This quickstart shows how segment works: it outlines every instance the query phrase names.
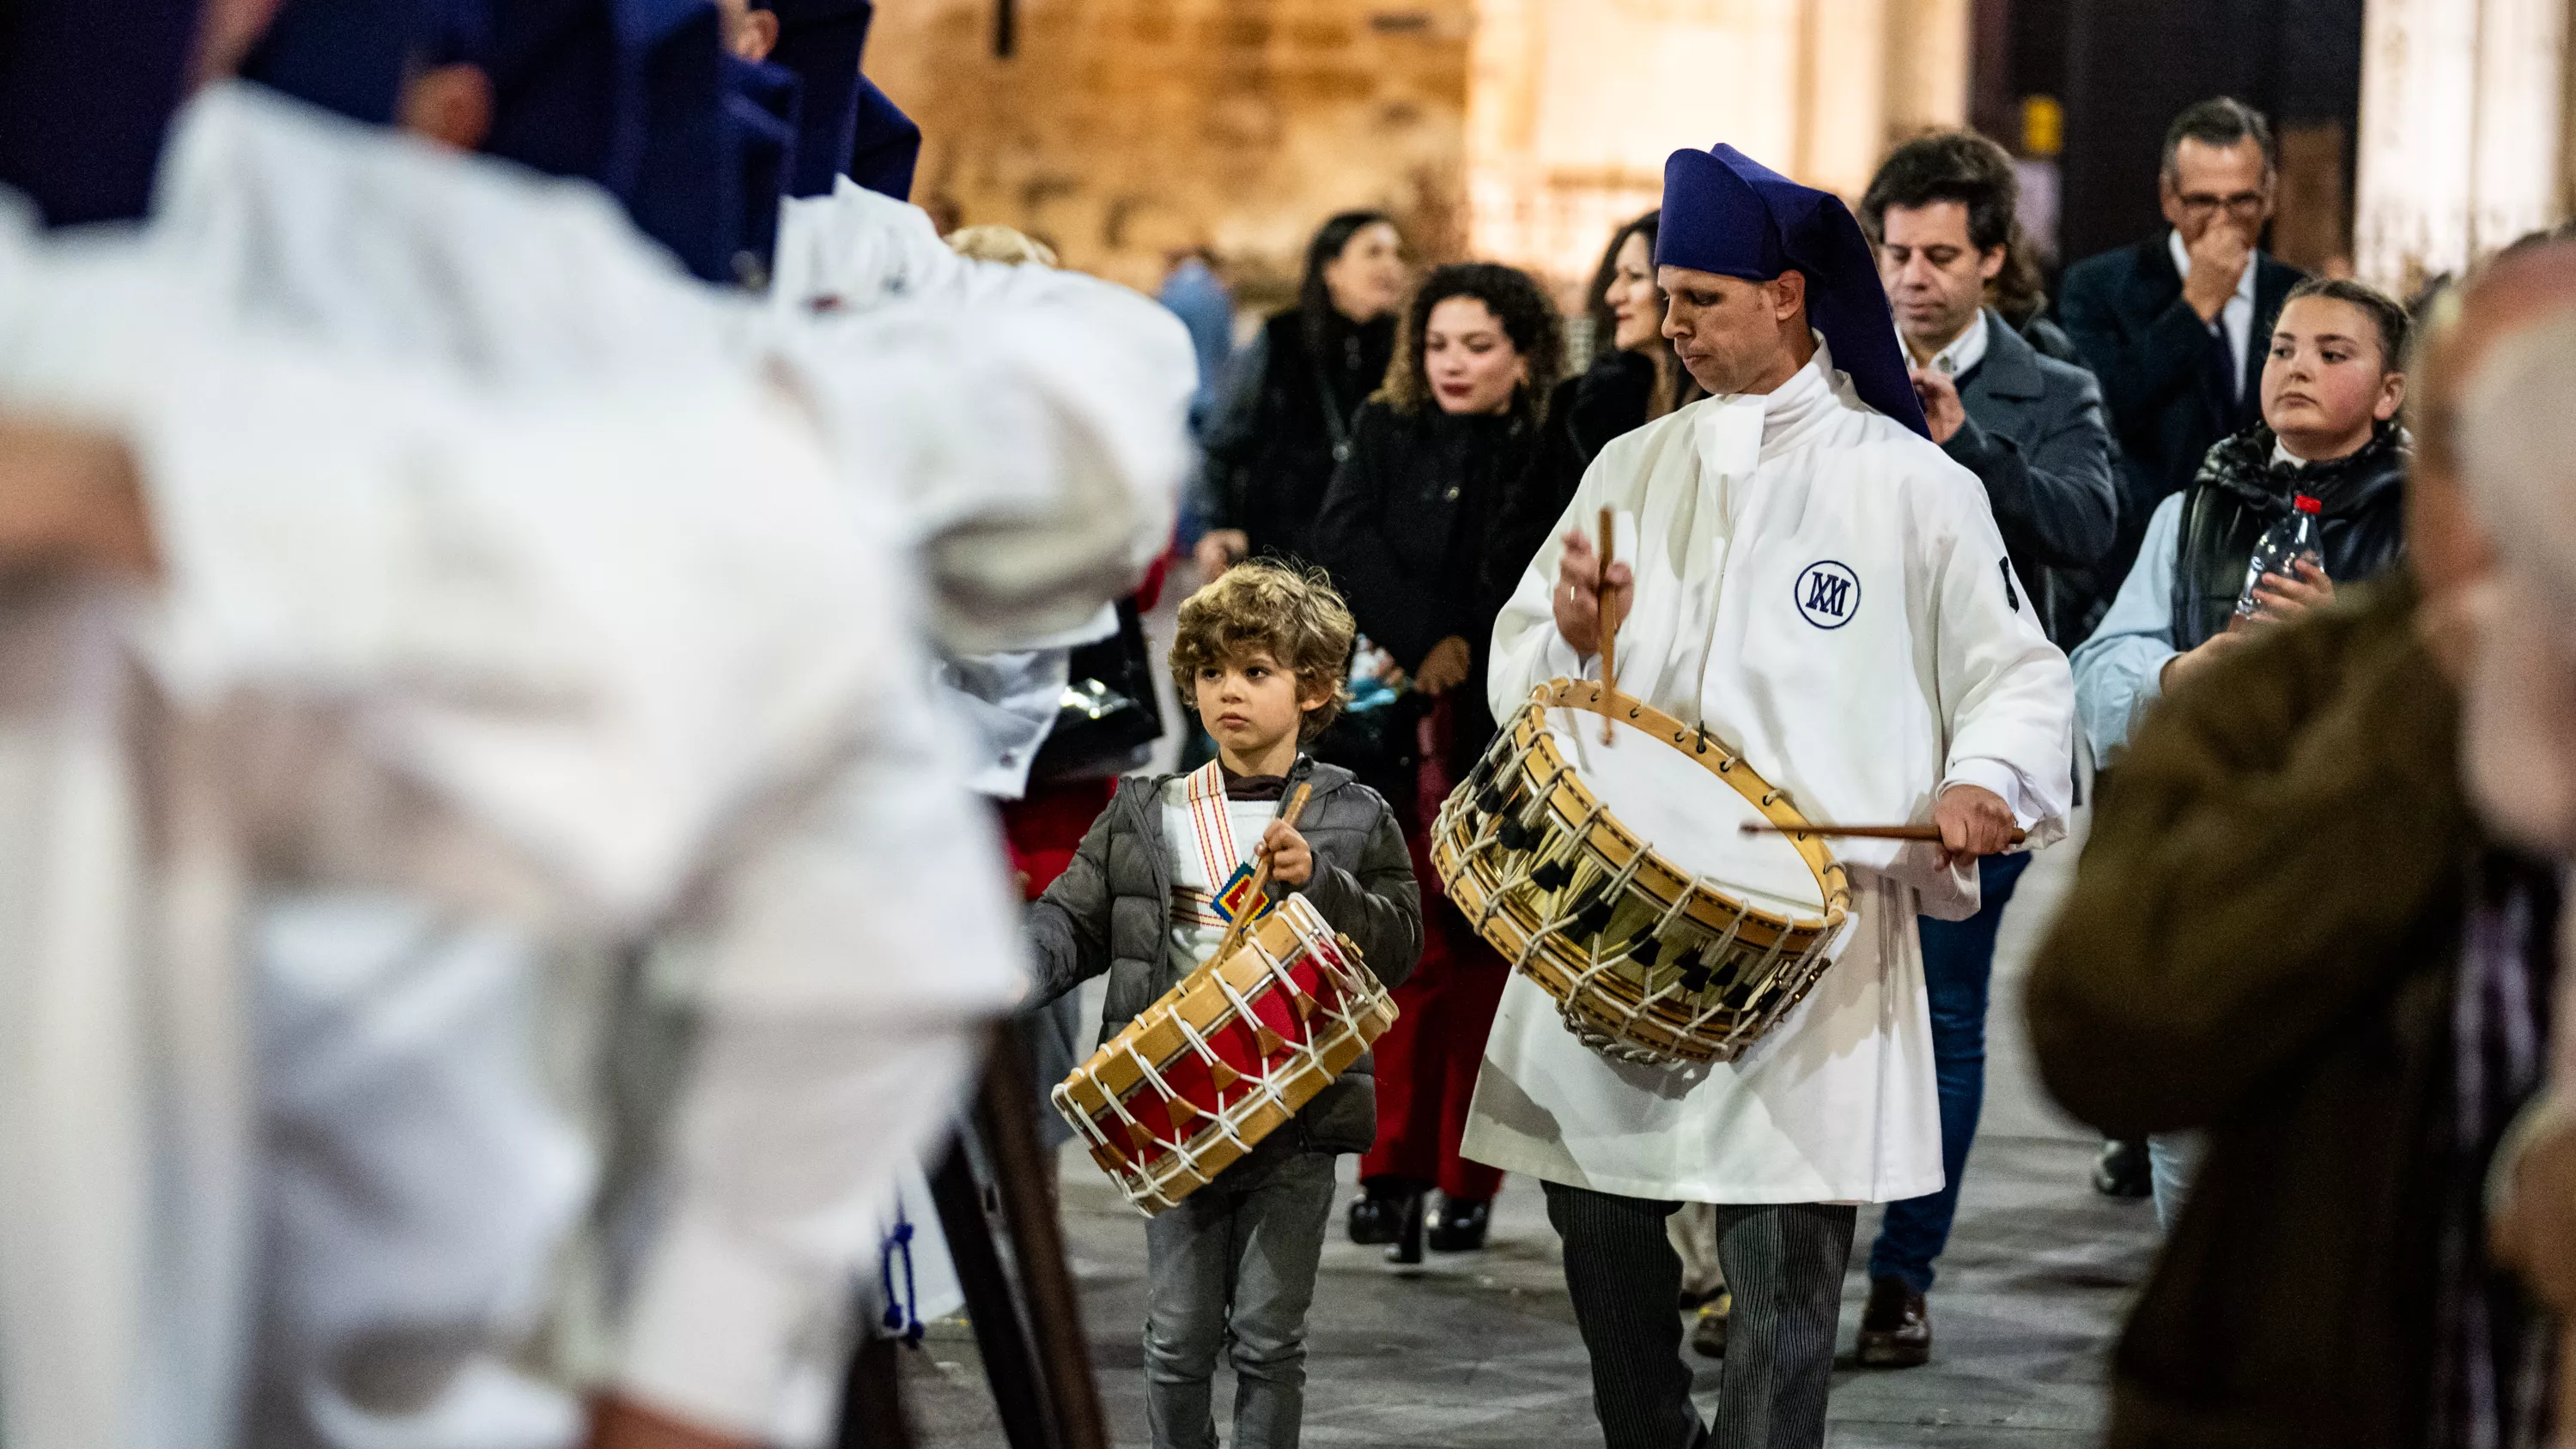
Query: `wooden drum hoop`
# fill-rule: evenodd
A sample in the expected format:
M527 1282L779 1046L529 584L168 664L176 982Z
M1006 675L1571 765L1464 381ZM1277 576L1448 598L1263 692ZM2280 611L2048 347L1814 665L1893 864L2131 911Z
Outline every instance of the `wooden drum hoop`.
M1813 834L1793 833L1810 823L1749 765L1714 736L1592 681L1559 679L1537 688L1527 706L1500 731L1483 761L1444 803L1435 826L1432 860L1451 897L1489 943L1554 997L1570 1030L1592 1047L1618 1059L1666 1065L1730 1060L1778 1023L1821 976L1851 906L1848 872ZM1815 879L1824 907L1822 916L1786 915L1741 900L1722 883L1682 869L1621 823L1559 750L1546 718L1555 709L1608 714L1696 761L1776 826ZM1687 958L1697 960L1706 980L1689 987ZM1640 927L1623 935L1608 926L1619 917ZM1517 849L1506 842L1515 824L1527 839ZM1506 801L1499 811L1482 808L1499 791ZM1563 873L1554 885L1536 878L1551 870Z
M1239 949L1202 965L1146 1009L1052 1091L1054 1104L1130 1202L1150 1218L1206 1184L1285 1123L1362 1055L1396 1018L1396 1005L1347 937L1338 936L1304 896L1291 894L1248 930ZM1194 1099L1171 1078L1184 1065L1213 1085L1214 1098ZM1275 996L1287 1005L1284 1033L1265 1023L1256 1004ZM1292 973L1303 962L1313 962L1315 989L1309 991Z

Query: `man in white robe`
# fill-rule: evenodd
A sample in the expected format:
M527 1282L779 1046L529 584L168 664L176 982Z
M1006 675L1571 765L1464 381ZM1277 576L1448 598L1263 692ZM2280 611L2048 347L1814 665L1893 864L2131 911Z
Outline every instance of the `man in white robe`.
M1833 963L1804 1002L1731 1064L1672 1071L1607 1059L1566 1031L1554 1002L1525 975L1511 981L1493 1029L1463 1148L1469 1156L1545 1181L1609 1449L1675 1449L1709 1439L1727 1449L1821 1445L1837 1311L1858 1203L1914 1197L1942 1184L1939 1124L1915 914L1962 918L1978 908L1975 858L2006 848L2016 827L2038 845L2058 836L2071 793L2072 680L2014 580L1980 484L1927 440L1865 241L1838 199L1791 183L1725 147L1676 153L1668 165L1658 277L1672 301L1665 330L1710 396L1605 448L1496 625L1490 691L1497 717L1509 717L1549 678L1598 676L1598 569L1587 523L1607 506L1619 519L1617 687L1722 738L1812 821L1853 823L1934 822L1940 843L1834 842L1851 871L1855 905ZM1721 1258L1735 1301L1718 1419L1704 1428L1691 1401L1674 1304L1680 1276L1663 1221L1684 1199L1719 1204Z

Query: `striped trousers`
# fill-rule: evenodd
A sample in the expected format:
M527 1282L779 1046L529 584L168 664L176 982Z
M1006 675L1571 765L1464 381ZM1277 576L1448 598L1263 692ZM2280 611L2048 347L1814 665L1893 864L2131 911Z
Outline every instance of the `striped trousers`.
M1595 1409L1609 1449L1821 1449L1843 1281L1857 1221L1853 1206L1803 1205L1717 1206L1719 1256L1733 1300L1719 1402L1713 1422L1703 1427L1690 1395L1692 1372L1681 1358L1683 1329L1676 1305L1682 1267L1667 1237L1665 1220L1680 1204L1618 1196L1546 1182L1549 1218L1561 1237L1567 1286L1593 1372Z

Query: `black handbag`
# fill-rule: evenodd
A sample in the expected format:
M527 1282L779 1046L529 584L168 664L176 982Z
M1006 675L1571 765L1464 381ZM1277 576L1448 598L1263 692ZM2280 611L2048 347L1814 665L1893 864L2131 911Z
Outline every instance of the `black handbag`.
M1131 597L1117 603L1118 630L1110 636L1072 650L1068 664L1068 682L1063 707L1030 769L1031 781L1095 778L1121 773L1141 762L1138 757L1163 735L1164 724L1154 686L1153 666L1136 603Z

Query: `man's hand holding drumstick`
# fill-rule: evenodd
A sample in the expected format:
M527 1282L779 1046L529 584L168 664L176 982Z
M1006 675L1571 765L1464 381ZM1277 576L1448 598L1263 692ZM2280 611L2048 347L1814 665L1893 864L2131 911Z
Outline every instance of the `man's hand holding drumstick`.
M1596 544L1579 527L1568 532L1562 540L1564 546L1553 602L1555 621L1561 637L1582 657L1599 653L1604 582ZM1626 618L1634 593L1633 571L1627 563L1613 561L1607 572L1607 582L1618 617Z

